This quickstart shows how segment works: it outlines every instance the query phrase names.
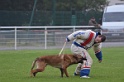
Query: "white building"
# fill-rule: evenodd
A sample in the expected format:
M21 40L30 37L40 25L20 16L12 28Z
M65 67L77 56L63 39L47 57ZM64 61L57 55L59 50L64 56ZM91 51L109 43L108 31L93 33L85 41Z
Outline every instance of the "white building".
M109 1L109 5L122 4L124 4L124 0L107 0Z

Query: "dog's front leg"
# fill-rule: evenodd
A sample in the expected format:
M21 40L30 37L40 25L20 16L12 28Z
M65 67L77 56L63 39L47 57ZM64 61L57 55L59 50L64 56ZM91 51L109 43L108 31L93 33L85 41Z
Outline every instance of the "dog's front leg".
M67 78L68 77L69 77L67 70L67 68L64 68L63 70Z
M61 77L63 77L63 70L64 69L60 68L61 73Z

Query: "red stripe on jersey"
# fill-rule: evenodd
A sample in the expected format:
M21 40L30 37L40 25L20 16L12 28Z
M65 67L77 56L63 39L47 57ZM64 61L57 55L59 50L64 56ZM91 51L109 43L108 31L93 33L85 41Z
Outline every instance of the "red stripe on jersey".
M88 39L86 40L82 43L81 42L81 46L85 46L89 43L90 43L93 38L94 34L94 33L91 32Z

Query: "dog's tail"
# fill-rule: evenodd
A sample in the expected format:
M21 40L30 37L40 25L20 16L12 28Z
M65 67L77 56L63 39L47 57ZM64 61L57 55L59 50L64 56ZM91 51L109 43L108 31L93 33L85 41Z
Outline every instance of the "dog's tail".
M36 62L36 61L40 58L37 58L33 61L31 69L32 71L35 66Z

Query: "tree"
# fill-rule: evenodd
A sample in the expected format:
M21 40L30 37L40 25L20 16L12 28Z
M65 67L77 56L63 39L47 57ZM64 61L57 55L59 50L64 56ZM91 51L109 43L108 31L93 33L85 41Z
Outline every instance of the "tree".
M69 11L73 8L74 8L78 11L85 10L102 10L107 4L108 6L108 4L107 0L54 0L56 4L55 5L57 11ZM31 11L33 8L34 0L0 0L0 10L5 10L20 11ZM41 11L44 10L52 10L53 6L53 0L38 0L36 7L36 9Z
M0 0L0 10L10 10L14 11L12 10L17 11L26 11L24 10L28 11L26 10L32 10L33 6L34 0Z
M57 2L56 1L56 6L57 10L69 10L73 8L74 8L78 11L85 10L98 10L96 11L101 10L103 10L105 6L109 5L108 4L108 1L106 0L56 0Z

